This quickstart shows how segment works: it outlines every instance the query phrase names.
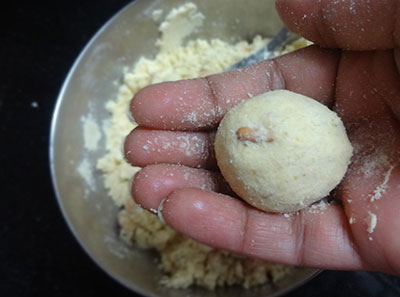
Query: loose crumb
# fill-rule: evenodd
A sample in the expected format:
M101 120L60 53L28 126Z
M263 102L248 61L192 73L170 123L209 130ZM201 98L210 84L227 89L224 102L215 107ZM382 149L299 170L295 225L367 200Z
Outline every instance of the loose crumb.
M87 158L84 158L80 163L77 168L78 174L82 177L90 191L95 191L96 189L96 184L93 172L95 170L94 169L91 163ZM87 197L88 192L86 192L84 197Z
M99 142L102 136L102 134L99 126L91 113L86 116L82 117L81 121L82 121L83 125L84 147L85 149L89 151L93 151L98 149Z
M368 225L367 232L370 234L372 234L374 231L376 227L377 223L377 216L373 213L369 211L366 219L367 227Z
M328 202L326 198L325 198L318 201L308 207L307 209L309 213L319 214L320 213L327 208L330 203Z

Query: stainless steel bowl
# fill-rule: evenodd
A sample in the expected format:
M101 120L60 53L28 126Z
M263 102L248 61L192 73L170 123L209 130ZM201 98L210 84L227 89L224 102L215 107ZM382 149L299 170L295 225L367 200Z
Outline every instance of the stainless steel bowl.
M289 277L272 286L268 285L250 290L246 290L236 287L218 289L214 292L196 288L181 290L168 289L158 284L161 275L155 260L156 255L152 252L128 247L118 239L116 222L117 208L108 196L102 185L101 175L94 170L94 189L88 191L88 186L76 170L78 165L84 157L94 166L97 159L105 153L104 136L101 142L101 148L93 152L85 151L83 142L81 118L90 111L99 121L109 116L103 104L115 96L118 88L116 82L122 79L123 66L132 65L143 55L150 57L156 53L155 42L158 37L157 25L151 18L152 10L161 9L165 12L187 1L185 0L138 0L126 7L100 29L83 51L68 74L59 96L53 117L50 146L50 159L53 181L60 207L66 220L74 235L91 258L112 277L127 287L146 296L201 296L205 297L218 296L277 296L302 284L313 277L318 271L299 268ZM192 0L207 17L201 30L191 37L218 38L228 41L240 39L251 39L255 34L267 35L275 35L283 25L276 13L273 0L245 0Z

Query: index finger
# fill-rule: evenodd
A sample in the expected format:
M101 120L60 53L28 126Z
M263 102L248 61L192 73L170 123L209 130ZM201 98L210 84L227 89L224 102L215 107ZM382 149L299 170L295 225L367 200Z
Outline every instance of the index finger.
M171 130L201 130L215 128L228 110L242 101L265 92L277 89L287 89L313 98L325 104L331 104L333 97L334 85L339 57L339 52L311 46L240 70L213 75L207 77L181 81L161 83L144 88L135 95L130 106L130 110L135 120L138 124L149 128Z
M280 16L290 30L324 47L339 48L350 50L367 50L390 49L400 44L400 12L398 0L381 0L377 1L361 0L344 0L340 1L332 0L303 0L299 1L285 0L277 0L276 6Z

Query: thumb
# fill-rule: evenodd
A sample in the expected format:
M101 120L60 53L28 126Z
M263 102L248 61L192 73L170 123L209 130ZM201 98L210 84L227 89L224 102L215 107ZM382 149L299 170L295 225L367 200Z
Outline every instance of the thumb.
M390 49L400 44L400 0L381 0L377 1L365 0L276 0L276 7L283 21L291 31L308 39L323 47L338 48L349 50L367 50Z

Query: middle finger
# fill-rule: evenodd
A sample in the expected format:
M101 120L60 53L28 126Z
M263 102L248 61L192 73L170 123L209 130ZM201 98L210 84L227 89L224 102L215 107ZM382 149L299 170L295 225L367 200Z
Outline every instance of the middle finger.
M157 164L161 163L185 165L189 167L215 169L216 167L213 144L214 145L215 132L183 132L173 131L155 130L138 127L131 132L126 139L124 146L125 155L128 162L135 166L143 167L152 164Z

